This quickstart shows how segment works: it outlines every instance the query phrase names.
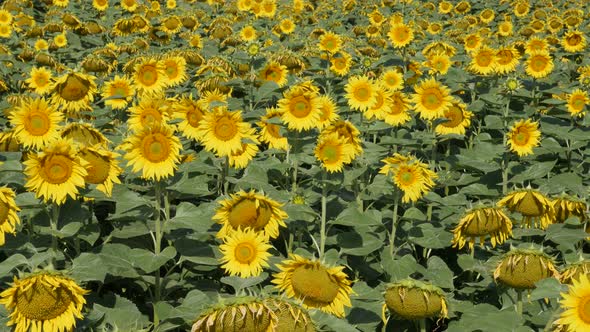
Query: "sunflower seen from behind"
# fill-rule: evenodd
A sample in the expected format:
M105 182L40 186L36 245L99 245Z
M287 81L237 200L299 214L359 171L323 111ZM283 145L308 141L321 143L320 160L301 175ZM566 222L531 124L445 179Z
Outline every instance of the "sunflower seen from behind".
M506 207L511 211L520 213L523 217L522 226L527 227L533 226L537 228L546 229L554 220L554 210L550 200L541 192L537 190L529 188L512 191L502 198L497 204L499 207Z
M119 155L108 150L98 147L83 147L79 152L79 156L87 162L86 167L87 174L85 177L85 182L96 186L96 189L104 193L107 197L111 197L114 183L120 184L119 176L122 172L122 170L118 163L117 159Z
M20 278L14 277L12 285L0 294L0 302L10 311L8 326L14 326L16 331L23 332L30 331L72 331L75 327L77 319L83 319L82 310L86 301L84 297L89 292L78 285L74 280L60 274L43 271L29 276Z
M222 256L220 260L222 267L228 275L244 278L259 276L262 272L264 267L269 267L268 260L271 255L268 250L272 248L264 234L250 228L245 229L238 229L223 238L224 243L219 246Z
M106 147L110 141L97 129L93 125L89 123L81 122L71 122L62 129L61 133L61 137L67 139L71 139L77 144L84 146L92 146L99 145L102 147Z
M452 242L453 247L462 248L467 244L470 250L474 247L477 239L482 247L488 235L493 248L497 244L503 244L512 234L512 229L513 225L510 219L500 207L488 207L482 206L466 211L453 231L454 235Z
M16 194L12 189L5 187L0 187L0 246L3 246L5 243L5 235L8 233L15 234L16 230L16 225L20 223L20 219L17 213L20 209L16 204L15 200Z
M243 122L240 110L230 111L224 106L220 106L205 114L202 120L200 120L198 130L198 135L206 150L214 152L218 157L227 156L238 151L242 148L242 141L249 138L255 138L255 132L248 122Z
M61 128L60 123L63 119L63 115L52 106L43 98L26 98L9 116L9 120L14 129L14 135L20 143L26 148L41 149L45 146L59 137L59 132Z
M87 111L92 109L90 103L94 101L94 95L97 91L97 87L95 81L96 77L87 74L76 72L71 72L61 76L55 81L51 87L51 103L56 106L69 113L76 113L82 111Z
M520 120L514 123L507 134L507 141L510 151L517 153L521 157L533 154L533 148L539 146L541 133L538 127L538 122L534 122L529 119L526 120Z
M302 302L305 308L316 308L339 317L344 317L344 307L351 307L350 296L353 292L351 282L343 271L345 267L341 266L330 267L317 260L311 260L295 254L291 254L290 259L285 259L282 263L277 265L281 272L274 274L273 284L288 297L293 298Z

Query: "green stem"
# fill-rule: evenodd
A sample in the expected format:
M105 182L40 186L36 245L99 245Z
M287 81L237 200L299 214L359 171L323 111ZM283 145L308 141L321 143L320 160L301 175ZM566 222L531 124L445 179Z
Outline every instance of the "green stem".
M396 234L398 219L398 212L399 202L397 190L394 195L394 204L392 218L392 222L389 247L391 257L393 257L394 251L394 243Z
M327 189L326 180L327 174L325 170L322 170L322 186L321 209L321 214L320 237L320 261L324 256L325 251L326 233L326 225L327 203Z
M516 311L519 316L522 317L523 311L522 291L523 290L517 290L517 302Z
M52 231L52 238L51 245L53 257L52 260L53 266L56 267L56 263L57 259L56 260L58 249L58 239L56 234L58 231L59 214L60 210L60 206L53 202L52 207L52 214L50 220L50 227Z
M161 184L158 180L155 184L155 235L154 252L156 256L160 254L161 250L162 233L161 216ZM155 304L160 301L161 289L161 282L160 269L155 270L154 300L153 303L154 323L154 327L157 327L159 324L159 318L157 313Z
M509 97L504 109L503 114L503 124L505 131L503 137L503 144L504 150L502 158L501 166L502 174L502 193L503 195L507 194L508 188L508 173L509 153L510 153L507 149L508 120L507 118L508 116L510 105L510 97Z
M292 194L295 195L296 195L297 191L297 180L298 168L298 164L297 160L293 160L293 165L292 184Z
M420 332L425 332L427 331L426 326L426 320L427 319L423 318L418 321L419 325Z

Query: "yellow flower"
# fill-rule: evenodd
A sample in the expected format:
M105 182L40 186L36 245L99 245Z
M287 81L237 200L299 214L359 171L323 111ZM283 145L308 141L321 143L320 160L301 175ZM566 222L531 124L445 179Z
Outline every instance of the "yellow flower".
M317 122L321 115L318 99L318 94L315 87L308 89L304 84L300 84L291 88L284 93L284 97L278 101L278 109L282 114L281 119L287 126L289 130L294 130L299 131L308 130L317 127Z
M448 71L451 66L451 60L446 54L442 53L440 54L436 54L430 55L425 63L426 66L430 68L430 72L445 75Z
M84 147L79 152L80 157L87 162L86 168L87 174L85 177L85 182L91 184L96 185L96 189L104 193L109 198L112 194L113 183L120 184L119 176L123 170L119 167L117 159L119 155L108 150L97 147Z
M32 99L27 99L20 104L9 116L10 122L14 128L14 134L18 141L26 148L30 147L34 149L41 149L50 142L56 140L59 136L60 123L63 119L63 115L53 107L43 98L36 98Z
M452 97L450 94L450 89L438 82L433 78L422 81L421 83L414 86L415 94L412 95L412 101L415 105L414 108L419 114L422 119L431 120L444 116L444 111L448 109L452 104Z
M342 41L340 36L331 32L327 32L321 36L319 40L318 46L320 50L325 51L326 51L331 54L337 53L340 49L342 45Z
M284 220L288 217L281 207L283 205L262 194L256 193L253 189L250 192L240 191L235 194L231 194L230 197L219 202L220 206L212 218L222 225L222 227L217 234L217 238L223 238L230 235L240 229L251 229L264 235L265 239L277 238L279 235L279 227L286 227Z
M10 38L12 34L12 25L0 24L0 38Z
M14 277L12 285L0 294L1 302L10 312L10 319L7 326L15 326L15 330L20 332L33 331L67 331L74 330L76 324L75 320L83 318L82 309L86 301L83 296L90 292L83 289L73 279L54 273L43 272L23 278Z
M496 66L495 70L500 74L506 74L515 71L518 63L519 58L519 54L514 46L505 46L498 49L495 54L496 58Z
M128 160L127 165L132 167L133 172L142 172L142 178L155 181L161 180L173 175L178 166L180 159L180 153L182 146L178 138L174 134L173 129L166 125L156 125L150 127L146 127L141 131L127 138L120 147L127 152L123 157Z
M231 153L228 158L229 166L237 169L241 169L246 168L248 164L254 157L259 150L257 144L260 142L256 141L253 143L242 143L241 148L235 152Z
M533 147L539 146L541 133L538 129L538 122L534 122L529 119L525 120L519 120L513 125L507 135L508 139L507 143L511 151L516 152L520 156L525 156L533 153Z
M122 109L126 108L128 104L133 98L135 94L135 88L131 81L128 77L124 76L115 75L115 77L109 81L106 81L103 85L101 92L102 98L104 99L105 105L112 107L114 109Z
M247 26L245 26L240 32L240 37L242 40L247 42L255 40L257 37L257 33L254 27L253 27L249 25Z
M67 38L65 34L66 33L63 33L59 34L54 37L54 41L55 45L59 48L63 48L63 47L67 46Z
M453 4L451 2L447 1L441 1L439 4L438 8L438 12L441 14L447 14L451 12L453 8Z
M587 204L583 201L574 198L570 198L566 196L567 197L559 197L554 200L551 204L554 212L555 222L557 223L561 223L565 222L568 218L573 217L577 217L580 222L585 222L588 218L587 213L586 215Z
M350 144L346 142L345 138L339 137L337 133L332 133L327 135L320 135L314 153L316 157L321 163L323 168L325 168L329 173L338 172L342 172L344 165L350 163L355 154L354 147Z
M352 56L345 52L340 52L339 54L334 56L330 58L330 64L331 62L330 70L339 76L345 76L349 72L352 65Z
M321 115L317 123L317 127L321 130L325 128L335 121L339 118L337 106L335 102L331 97L326 95L318 96L318 100L320 111L321 111Z
M467 52L471 52L476 50L481 46L482 42L482 38L479 33L472 33L463 38L463 42L464 48Z
M431 171L428 166L412 156L404 156L397 153L381 161L386 164L380 169L379 173L387 175L392 174L393 181L398 188L401 189L404 194L402 198L402 202L414 202L421 198L426 193L435 185L434 180L438 178L435 172Z
M280 132L280 126L274 123L270 123L269 120L274 119L280 120L281 112L274 108L267 108L266 113L260 120L257 124L260 128L259 139L263 142L268 144L270 149L271 148L288 151L289 147L288 140Z
M469 70L481 75L488 75L494 72L496 65L496 51L484 45L471 53L471 61L469 66Z
M525 70L528 75L537 78L542 78L547 76L550 74L554 67L553 61L549 53L545 51L536 51L531 53L526 61L526 66Z
M564 310L557 321L555 323L567 326L567 331L586 331L590 330L590 280L588 275L580 275L579 279L573 279L573 285L569 286L567 293L561 293L562 298L560 302L561 306Z
M383 72L380 77L380 81L384 84L384 86L393 91L401 90L404 85L403 74L398 70L394 69L390 69Z
M392 101L391 98L392 91L388 89L380 82L374 84L375 90L376 102L369 108L363 111L363 115L369 120L374 117L378 119L383 119L386 113L389 113Z
M279 22L279 28L283 34L289 35L290 34L294 32L296 27L295 23L289 18L285 18Z
M29 88L33 90L36 94L43 95L49 93L51 89L53 77L51 71L45 67L31 67L30 77L24 81L28 84Z
M95 9L102 12L103 11L105 11L109 6L109 1L107 0L93 0L92 4Z
M130 12L134 12L138 7L138 5L137 0L121 0L120 4L122 8Z
M364 111L368 109L373 106L376 102L376 95L374 83L366 76L357 76L351 77L345 87L347 102L348 100L348 104L352 109Z
M547 40L547 39L536 37L531 37L527 42L525 46L525 53L530 54L534 53L535 52L549 52L549 44Z
M52 104L62 108L66 112L78 112L91 109L90 103L93 102L94 98L93 94L97 92L97 87L95 81L96 77L86 74L75 72L71 72L58 78L51 88L52 97L51 100Z
M206 150L215 152L217 156L228 156L239 151L242 147L242 141L247 138L254 139L254 129L251 128L249 123L242 120L241 111L230 111L224 106L213 108L213 111L206 113L204 117L200 121L197 130L200 138Z
M139 104L135 105L129 109L130 116L127 122L130 130L136 133L141 131L145 128L156 125L166 124L168 119L169 106L166 100L160 97L152 96L144 96L139 100Z
M281 272L275 274L272 283L288 297L302 301L305 308L316 308L339 317L344 317L344 306L351 307L350 296L352 292L351 282L343 271L344 266L332 267L326 266L320 262L307 259L295 254L291 254L291 259L284 260L282 264L277 265Z
M511 21L506 20L501 22L498 25L498 35L502 36L503 37L508 37L512 35L513 33L513 25Z
M37 154L30 154L27 160L22 163L25 167L24 173L28 177L25 186L29 191L35 192L37 198L43 197L44 202L48 202L52 201L59 205L64 203L69 195L74 200L78 193L78 187L83 188L85 185L85 176L87 176L86 165L86 161L79 157L74 147L74 142L69 139L58 139L49 145L41 152Z
M286 66L282 65L277 62L272 61L267 63L265 67L260 71L260 77L262 80L275 82L279 87L283 87L287 82L288 71Z
M35 42L34 47L37 51L46 50L48 49L49 45L47 41L43 39L39 39Z
M16 234L16 225L20 223L20 219L17 213L20 209L16 204L15 200L16 194L12 189L5 187L0 187L0 246L3 246L5 243L5 234L7 233Z
M13 17L9 10L4 9L0 9L0 24L5 25L10 25L13 21Z
M585 114L585 107L590 104L590 99L586 91L585 91L578 88L574 90L568 95L567 104L567 109L572 117L583 117Z
M487 236L490 236L490 240L493 248L497 244L503 244L512 234L512 222L502 209L497 207L481 207L467 211L453 231L454 237L452 241L453 247L460 249L469 241L468 245L471 251L475 243L477 237L482 246Z
M190 139L197 140L199 139L199 133L198 128L201 121L205 115L205 111L198 101L194 100L191 93L191 95L182 97L174 106L174 117L183 120L177 124L178 128L182 135Z
M585 275L586 276L590 275L590 260L581 260L581 261L571 264L567 266L561 271L560 276L560 280L562 284L572 284L574 280L580 280L581 277Z
M354 154L351 156L351 160L355 158L363 152L360 136L360 132L350 121L346 120L335 120L328 126L322 130L321 135L323 136L327 136L333 133L337 133L340 138L344 138L346 142L352 146L354 150Z
M554 212L552 204L540 191L531 189L520 189L512 192L508 194L496 204L501 207L506 206L511 211L519 212L523 217L522 226L529 227L534 226L545 230L549 224L553 223L554 219Z
M527 16L530 10L530 5L528 1L529 0L522 0L514 3L513 11L515 15L516 16L520 18Z
M409 26L403 23L400 23L391 25L388 35L389 39L391 43L394 48L402 48L410 44L414 38L414 34L413 29Z
M135 65L133 74L134 86L137 91L143 93L158 93L163 90L167 83L167 78L164 66L164 64L154 59L146 58L141 60Z
M86 146L91 147L96 145L100 145L102 147L106 147L110 141L99 131L90 124L81 122L70 122L61 132L61 137L64 138L73 140L76 143L82 146Z
M438 124L435 128L435 133L440 135L451 134L464 135L467 127L471 124L471 118L474 114L467 110L466 109L467 106L463 103L454 101L451 107L444 111L444 116L448 121Z
M410 107L409 102L409 98L402 91L396 91L391 93L389 97L391 101L389 106L389 110L387 110L381 115L383 116L382 120L388 124L394 126L399 126L404 124L410 121L411 117L409 113Z
M176 86L182 83L187 79L186 66L186 61L183 57L177 56L168 56L159 61L161 62L166 78L166 86Z
M269 267L268 260L271 254L267 251L273 247L268 244L268 239L265 238L263 233L260 233L250 228L245 229L238 229L230 234L223 238L224 244L219 246L222 256L220 260L221 266L227 274L233 276L237 275L242 278L258 276L262 273L264 267Z

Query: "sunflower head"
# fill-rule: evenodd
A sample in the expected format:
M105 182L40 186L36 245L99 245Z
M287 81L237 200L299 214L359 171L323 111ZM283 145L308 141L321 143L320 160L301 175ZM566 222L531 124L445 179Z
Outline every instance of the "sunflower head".
M438 82L433 77L414 86L415 92L412 96L412 101L415 105L415 110L419 113L421 118L431 120L444 116L444 111L448 109L452 104L452 97L450 94L450 89Z
M389 40L394 48L403 48L410 44L414 38L414 32L412 28L408 25L404 23L398 23L396 24L392 24L388 33Z
M355 76L351 77L345 87L346 95L348 102L349 106L353 109L364 111L370 108L377 102L376 97L376 89L375 84L369 77L365 76Z
M586 331L590 329L590 280L588 275L581 275L578 280L573 279L573 284L569 286L568 293L561 293L562 300L560 301L562 309L564 310L559 318L555 323L566 326L567 331Z
M25 148L30 147L36 149L42 148L59 137L58 135L60 127L60 123L63 119L62 113L58 112L54 107L43 98L27 98L20 103L16 108L16 110L9 115L9 119L14 128L14 134L17 139Z
M590 260L583 260L569 265L562 270L560 274L560 279L561 283L566 284L571 284L575 280L579 280L582 275L590 275Z
M20 219L17 213L20 209L16 204L15 200L16 194L12 189L5 187L0 187L0 246L4 245L5 241L5 234L10 233L15 234L16 229L16 225L20 223Z
M76 324L75 319L82 319L82 309L86 301L83 296L89 292L82 288L73 280L62 275L46 272L41 272L24 278L14 278L12 286L0 293L0 303L6 306L11 311L8 326L16 326L16 331L26 331L31 327L35 330L51 330L60 331L73 330Z
M86 183L96 185L96 189L102 192L109 197L111 196L112 192L113 183L121 183L118 177L121 174L122 170L119 166L117 160L118 154L99 147L84 147L79 151L79 155L87 162L86 169L88 173L85 178Z
M444 111L444 117L448 120L441 123L435 127L435 133L443 135L448 134L453 134L464 135L467 127L471 124L471 118L474 114L466 109L467 106L461 102L453 101L452 105L448 109Z
M584 201L579 199L575 197L571 197L563 195L553 200L551 204L554 212L555 222L557 223L561 223L565 222L568 218L572 217L576 217L582 222L586 221L588 217L586 213L587 209L587 205Z
M522 119L514 123L507 135L508 137L507 143L511 151L516 152L520 156L524 156L533 154L533 148L539 145L541 133L537 126L539 126L538 122L534 122L530 119Z
M86 74L74 72L71 72L60 77L52 86L52 102L56 105L61 105L66 112L77 112L90 109L90 104L94 99L93 95L98 90L95 81L96 77Z
M61 137L64 138L73 140L74 142L83 146L93 146L98 145L106 147L110 141L97 129L92 126L91 124L82 122L72 122L63 128L61 132Z
M323 167L329 172L341 172L343 168L344 164L350 163L355 154L353 146L348 143L345 138L339 137L338 133L333 133L326 135L321 135L316 146L315 153L316 158L321 162Z
M340 49L342 45L342 40L340 36L331 32L326 32L320 37L318 46L320 50L326 51L327 52L331 54L337 53Z
M384 293L385 305L389 310L392 315L405 319L412 320L435 317L439 317L443 318L448 316L447 301L444 293L439 287L413 279L407 279L389 285Z
M282 264L278 265L281 272L275 274L272 281L279 290L283 291L286 296L302 301L304 307L311 308L316 308L339 317L344 317L344 306L351 306L349 295L352 293L351 283L346 275L343 271L344 267L329 267L318 261L310 260L296 254L292 254L290 259L284 260Z
M534 78L542 78L547 76L553 71L554 65L553 60L551 56L548 51L535 51L531 52L526 62L526 66L525 70L528 75Z
M554 264L553 259L545 254L541 251L532 249L513 249L502 257L494 272L494 278L496 282L500 282L516 289L531 289L535 288L535 283L543 279L550 277L554 277L559 278L559 273Z
M317 122L321 115L321 111L319 105L317 87L310 83L301 83L291 88L284 93L284 97L278 101L278 109L282 114L281 118L290 130L302 131L311 129L317 126Z
M472 248L475 242L476 238L479 238L482 244L486 237L490 236L492 246L504 243L506 239L512 235L512 222L509 217L505 214L501 208L495 207L482 207L468 210L454 230L453 245L461 249L469 239L469 247Z
M267 239L264 234L252 228L238 229L223 238L224 243L219 247L222 254L220 261L225 272L231 275L238 275L243 278L246 278L261 275L263 267L268 267L268 259L271 255L268 251L272 246L268 244Z
M544 229L554 220L554 212L552 204L546 196L538 190L530 189L520 189L512 192L508 194L498 202L498 206L506 206L511 211L519 212L524 217L523 224L524 226L529 227L533 225L538 227Z

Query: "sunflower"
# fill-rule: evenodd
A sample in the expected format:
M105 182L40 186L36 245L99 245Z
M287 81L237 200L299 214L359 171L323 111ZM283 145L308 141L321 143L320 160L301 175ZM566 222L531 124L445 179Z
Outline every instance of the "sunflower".
M496 51L484 45L479 48L471 53L471 61L469 65L469 70L481 75L487 75L491 74L495 71L496 63Z
M503 37L508 37L512 35L513 33L513 25L511 21L507 20L506 20L499 23L497 29L498 27L498 35L502 36Z
M538 128L538 122L534 122L529 119L525 120L520 120L515 123L507 134L507 143L509 146L511 151L516 152L520 156L524 156L533 154L533 147L539 146L541 133Z
M182 83L187 79L186 66L186 61L183 57L177 56L168 56L159 61L161 63L164 70L164 74L166 75L166 86L176 86Z
M340 36L331 32L327 32L321 36L319 40L318 46L320 50L325 51L331 54L334 54L341 50L342 44L342 40Z
M495 269L493 275L495 281L500 282L516 289L534 289L537 282L543 279L551 277L559 278L559 273L554 264L552 258L540 251L529 249L512 249L502 257Z
M155 97L145 96L139 100L139 104L135 105L129 109L130 116L127 122L130 130L134 132L140 132L145 128L150 126L157 125L166 124L168 119L169 106L166 100L160 97Z
M471 124L471 118L474 114L466 109L467 106L461 102L454 101L451 107L444 111L444 116L448 121L438 124L435 128L435 133L442 135L451 134L464 135L467 127Z
M245 229L249 228L264 235L267 240L279 237L279 227L286 227L284 220L288 217L281 207L283 205L262 194L256 193L253 189L250 192L240 191L235 194L231 194L230 198L220 201L220 206L213 217L222 227L217 234L217 238L223 238L230 235L240 229Z
M49 45L47 41L43 39L39 39L35 42L34 46L35 50L40 51L47 50L49 47Z
M463 42L464 47L465 51L470 52L477 50L481 45L483 40L479 33L473 33L464 37Z
M75 72L71 72L58 78L55 83L52 84L51 89L52 96L51 101L52 104L62 108L66 112L79 112L85 110L92 110L90 104L94 99L93 94L97 92L97 87L95 81L96 77L86 74Z
M530 5L528 1L529 0L522 0L514 3L513 11L515 15L519 18L523 18L523 17L527 16L530 11Z
M11 326L15 325L15 331L58 331L64 331L73 330L76 324L75 319L82 319L82 307L86 302L83 296L90 292L83 289L73 280L60 274L43 271L24 278L14 277L12 286L0 293L0 301L10 312L10 319L7 325Z
M53 107L43 98L27 98L9 115L9 119L14 129L14 134L18 141L26 148L40 149L51 142L55 140L59 137L60 123L63 119L63 115Z
M561 223L565 222L568 218L573 217L577 217L581 223L588 219L588 216L586 215L587 205L585 202L576 198L572 198L565 196L556 198L551 204L554 211L555 223Z
M468 242L469 248L472 249L478 237L482 247L486 237L490 236L492 247L505 242L507 238L512 235L512 222L502 209L497 207L479 207L466 212L454 230L454 237L452 241L453 247L460 249Z
M575 89L572 93L568 95L567 102L567 109L572 117L583 117L585 114L585 110L586 106L590 104L590 99L587 92L583 90L579 89Z
M351 160L355 158L363 152L361 137L360 132L350 121L346 120L336 120L327 127L322 130L321 135L323 136L327 136L333 133L337 133L340 138L344 138L346 142L352 146L354 150L354 154L351 156Z
M133 76L134 86L137 91L141 93L157 93L162 91L167 84L167 76L164 65L163 63L151 58L143 58L138 60L138 62L135 66Z
M448 71L452 64L451 60L446 54L442 53L436 54L430 55L425 63L424 62L425 66L429 67L431 73L445 75Z
M438 178L435 172L431 171L428 166L412 156L404 156L396 153L392 156L382 160L385 164L378 173L388 175L392 173L393 182L404 194L402 198L402 203L417 201L435 185L434 180Z
M133 98L135 94L135 88L131 81L128 77L116 75L112 80L105 82L101 90L101 94L103 99L104 99L105 105L109 106L113 109L124 109Z
M109 4L108 0L93 0L92 5L95 9L102 12L106 10L109 6Z
M50 70L44 67L32 67L30 73L30 77L25 81L28 85L29 88L39 95L43 95L49 93L51 90L52 82L53 78L52 74Z
M375 90L376 102L369 108L363 111L363 115L369 120L373 118L383 119L386 113L390 112L390 108L392 101L390 97L392 92L388 89L380 82L375 83Z
M548 198L539 191L532 189L519 189L508 194L496 204L501 207L506 206L511 211L519 212L523 217L522 225L526 227L537 226L542 229L546 229L554 220L554 210L552 205Z
M246 168L248 164L254 157L259 150L258 145L259 142L256 141L255 143L242 143L241 148L235 152L231 153L228 157L229 166L237 169L241 169ZM253 138L249 139L253 141Z
M79 152L79 156L87 162L86 168L87 174L85 177L85 182L91 184L96 185L96 189L102 192L109 197L112 195L112 189L114 183L120 184L119 176L122 171L116 159L119 155L110 151L97 147L84 147Z
M406 94L400 91L396 91L391 93L389 97L391 101L389 106L389 110L384 112L382 120L388 124L392 126L397 126L402 125L406 123L412 119L409 113L410 107L409 103L409 99Z
M345 138L339 137L337 133L333 133L326 135L320 135L314 153L316 157L321 163L323 168L330 173L338 172L342 172L344 165L350 163L355 155L354 147L350 144L346 142Z
M161 19L160 22L159 29L169 35L171 35L175 34L181 30L182 28L182 23L179 17L175 15L173 15Z
M228 93L224 93L217 89L212 90L204 91L198 101L200 108L210 110L219 106L227 106L227 98L231 95L231 91Z
M246 42L249 42L255 40L257 37L257 33L255 28L249 25L246 25L240 32L240 39Z
M201 105L198 101L194 100L192 94L191 95L182 97L174 106L174 117L183 120L177 124L178 128L182 135L190 139L199 140L198 127L201 121L205 117L206 110L202 109Z
M429 57L435 54L444 54L449 57L453 57L457 51L455 47L443 41L432 41L427 45L423 48L422 53L425 57Z
M25 186L29 191L35 192L37 198L43 197L45 202L52 201L59 205L64 204L68 196L75 199L78 192L78 187L84 188L87 174L85 167L87 163L78 156L72 140L60 138L49 145L45 147L43 151L37 154L30 154L27 160L22 163L25 167L24 173L28 177Z
M468 13L471 9L471 4L467 1L459 1L454 8L454 11L459 14L464 14Z
M8 233L15 234L16 230L16 225L20 223L20 219L17 213L20 209L16 204L15 200L16 194L12 189L5 187L0 187L0 246L5 245L5 234Z
M348 100L348 104L352 109L364 111L372 107L376 102L376 93L375 84L366 76L354 76L349 79L345 87L347 102Z
M72 140L79 145L91 147L91 146L100 145L101 147L105 147L108 145L109 141L101 132L88 123L78 122L72 122L67 125L61 132L61 137Z
M382 73L379 80L382 82L385 87L393 91L401 90L404 86L403 73L396 69L388 69Z
M270 149L271 148L288 151L289 147L288 140L280 132L280 125L275 124L268 121L272 119L280 120L281 112L274 108L267 108L266 113L260 120L257 124L260 128L260 132L259 137L260 141L268 144Z
M318 100L318 94L314 86L311 90L304 83L293 87L284 93L284 97L278 101L278 109L282 114L281 119L287 126L289 130L295 130L300 132L304 130L308 130L317 126L317 122L321 115Z
M159 181L173 175L176 168L179 162L181 147L179 139L175 136L172 128L163 124L159 125L157 124L145 128L141 131L127 138L121 146L126 152L124 158L128 160L127 165L132 167L133 172L142 172L142 178L146 179Z
M525 46L525 53L530 54L534 53L535 52L549 52L549 44L547 40L547 39L536 37L531 37L527 42Z
M398 282L389 285L384 293L384 301L385 299L384 309L387 308L394 317L410 320L415 320L436 317L444 318L448 317L448 305L446 297L442 289L431 284L408 278Z
M571 264L563 269L560 274L560 280L562 284L569 284L571 285L574 280L579 280L581 276L586 275L586 276L590 275L590 260L581 260L581 261Z
M134 12L138 7L138 5L137 0L121 0L120 4L122 8L130 12Z
M310 260L295 254L291 254L291 259L284 260L282 263L277 265L281 272L275 274L272 283L288 297L302 301L304 308L316 308L339 317L344 317L344 306L351 307L350 296L352 292L351 282L343 271L344 266L329 267L318 261Z
M561 324L567 326L567 331L586 331L590 330L590 280L588 275L580 275L579 279L574 279L573 284L569 286L567 293L561 293L561 306L564 310L555 324Z
M269 267L268 260L271 254L267 251L273 247L268 244L268 240L263 236L265 235L249 228L243 230L239 229L224 237L224 244L220 245L219 248L223 256L220 260L221 266L227 274L233 276L237 275L243 278L258 276L262 273L263 267Z
M21 147L14 133L14 129L9 129L11 130L6 130L2 132L0 132L0 152L17 152L21 151Z
M495 65L495 70L500 74L506 74L515 71L518 63L519 58L519 54L514 46L503 46L497 50L495 56L496 60Z
M228 156L242 149L242 140L249 138L254 138L254 129L251 128L249 123L242 120L241 111L230 111L224 106L214 108L211 112L206 113L203 118L199 121L199 125L197 129L197 134L205 147L206 150L215 152L217 156Z
M13 21L13 15L8 10L4 9L0 9L0 25L10 25Z
M318 97L318 101L320 110L321 111L321 115L317 123L318 129L322 130L338 119L339 119L338 110L336 103L333 98L327 95L323 95Z
M422 119L432 120L444 116L444 112L452 105L452 97L450 94L450 89L438 82L434 78L430 78L421 82L421 83L414 86L415 93L412 96L411 102L415 104L414 108L420 115Z
M66 46L68 42L67 37L65 33L62 33L55 36L53 41L58 48L62 48Z
M276 83L279 87L283 87L287 82L288 70L286 66L282 65L274 61L270 61L272 62L267 63L265 67L261 70L259 75L261 80L268 81L272 81Z
M554 67L553 61L549 53L545 51L536 51L531 53L526 61L526 66L525 70L528 75L535 78L542 78L547 76L550 74Z
M330 58L330 70L339 76L344 76L348 74L352 65L352 57L349 53L343 52L339 52L338 54Z
M10 38L12 34L12 26L8 25L0 24L0 38Z
M389 39L391 43L394 48L402 48L410 44L414 38L414 31L410 26L403 23L399 23L391 25L388 34Z
M480 20L484 23L487 24L491 23L494 19L495 17L495 13L493 9L487 8L483 10L482 10L479 15Z
M294 32L296 27L296 26L293 20L289 18L285 18L279 22L279 28L282 33L288 35Z
M447 14L451 12L453 8L453 4L451 2L447 1L441 1L438 6L438 12L441 14Z

